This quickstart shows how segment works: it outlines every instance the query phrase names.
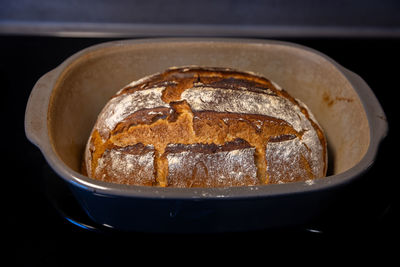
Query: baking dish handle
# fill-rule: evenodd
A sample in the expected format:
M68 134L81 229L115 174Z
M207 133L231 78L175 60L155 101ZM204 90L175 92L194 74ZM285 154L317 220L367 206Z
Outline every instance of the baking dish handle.
M25 112L25 121L24 125L25 129L25 133L27 137L30 141L41 149L43 149L43 145L48 137L47 126L47 115L49 103L50 98L54 80L56 76L56 68L44 75L37 81L32 90L28 100Z
M370 127L374 136L371 137L371 139L376 141L375 147L379 146L380 142L387 136L389 128L386 116L382 107L379 101L375 95L372 90L364 80L358 75L346 69L345 70L348 78L355 88L359 88L362 89L358 91L359 95L362 100L365 109L367 113L367 117L369 118Z

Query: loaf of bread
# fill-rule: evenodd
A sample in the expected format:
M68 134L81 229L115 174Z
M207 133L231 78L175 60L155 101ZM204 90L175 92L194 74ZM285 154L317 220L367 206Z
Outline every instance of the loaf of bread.
M326 176L327 166L327 143L321 128L308 108L300 101L294 98L272 81L250 72L244 72L226 68L204 67L182 67L174 68L134 81L116 93L109 101L100 113L92 131L85 150L84 161L84 168L89 177L104 181L123 184L169 187L212 187L245 186L304 181Z

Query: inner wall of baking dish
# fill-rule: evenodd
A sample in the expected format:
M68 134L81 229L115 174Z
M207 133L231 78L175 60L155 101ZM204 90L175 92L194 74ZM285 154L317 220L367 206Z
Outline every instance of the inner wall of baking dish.
M53 147L61 159L73 170L80 172L84 149L91 130L102 108L113 94L127 84L146 75L162 71L169 67L191 65L229 67L261 74L277 83L295 97L299 99L309 107L324 130L328 142L329 160L328 175L338 174L357 164L367 151L369 144L369 125L364 109L357 94L343 74L329 61L323 57L307 50L280 44L262 44L231 42L159 42L154 43L136 43L106 47L89 51L78 58L65 68L54 88L49 108L48 127Z

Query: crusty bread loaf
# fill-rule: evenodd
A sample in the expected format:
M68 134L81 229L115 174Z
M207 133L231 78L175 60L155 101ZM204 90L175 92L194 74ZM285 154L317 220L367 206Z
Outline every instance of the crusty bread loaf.
M255 185L309 180L325 176L327 168L327 146L323 131L308 108L277 85L265 78L252 73L223 68L195 67L168 68L165 72L145 77L128 85L119 91L106 105L99 115L86 147L84 161L85 170L89 177L105 181L133 185L184 187L214 187Z

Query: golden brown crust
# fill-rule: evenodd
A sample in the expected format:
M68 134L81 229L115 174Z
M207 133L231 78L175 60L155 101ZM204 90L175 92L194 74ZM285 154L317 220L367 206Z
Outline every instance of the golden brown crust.
M220 68L183 67L169 69L163 73L150 76L128 86L117 93L106 106L101 113L88 142L85 158L87 171L90 177L118 183L182 187L198 186L203 187L236 186L301 181L325 176L326 170L326 143L322 130L310 117L309 111L285 91L277 88L267 79L250 73ZM110 172L117 173L120 178L111 178ZM120 162L135 158L135 163ZM127 165L131 168L126 172ZM148 180L142 177L148 175ZM112 155L118 159L113 160Z

